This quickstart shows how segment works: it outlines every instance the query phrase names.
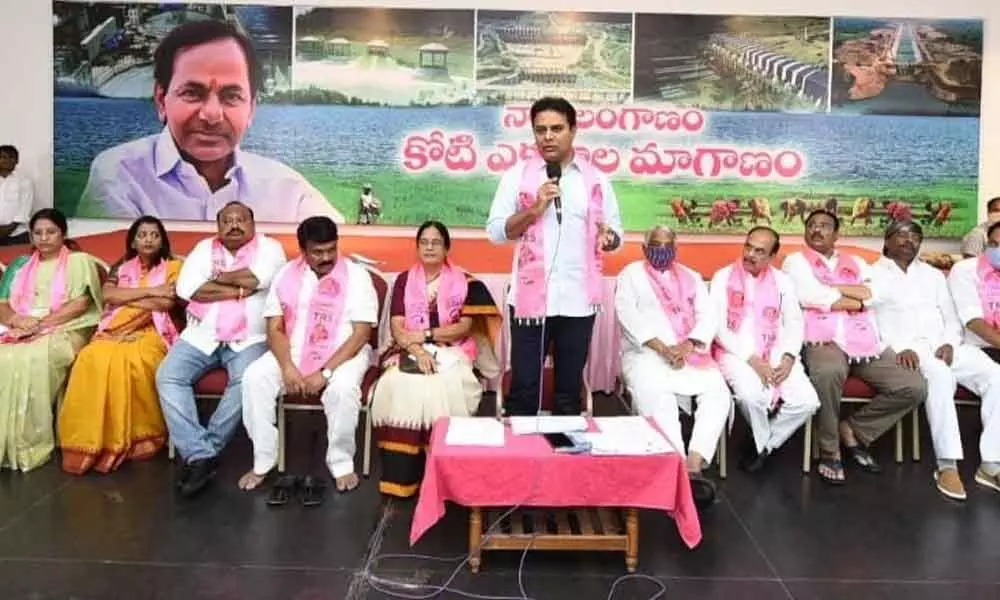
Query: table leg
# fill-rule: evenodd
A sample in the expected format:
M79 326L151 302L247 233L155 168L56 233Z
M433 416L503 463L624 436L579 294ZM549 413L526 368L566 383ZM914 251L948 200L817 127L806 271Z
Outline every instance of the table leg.
M638 563L639 526L637 509L630 508L626 510L626 547L626 568L629 573L635 573Z
M469 562L470 568L473 573L478 573L480 568L481 545L482 533L482 515L480 507L471 507L469 519Z

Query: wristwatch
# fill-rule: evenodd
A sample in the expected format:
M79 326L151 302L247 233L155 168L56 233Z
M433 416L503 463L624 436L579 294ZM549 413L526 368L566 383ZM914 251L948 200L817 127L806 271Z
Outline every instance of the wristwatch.
M433 340L433 336L432 329L427 329L424 333L424 339L426 343L431 343Z
M321 374L324 379L328 381L332 378L334 372L327 368L323 368L325 369L322 369Z

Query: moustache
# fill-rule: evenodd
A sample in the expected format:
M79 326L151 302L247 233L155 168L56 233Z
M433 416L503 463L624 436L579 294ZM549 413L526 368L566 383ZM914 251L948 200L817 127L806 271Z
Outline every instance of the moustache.
M235 234L240 235L244 235L245 231L239 228L233 228L233 229L228 230L227 235L231 235Z
M323 269L329 268L333 266L335 263L331 261L327 261L329 262L322 262L318 264L318 268Z

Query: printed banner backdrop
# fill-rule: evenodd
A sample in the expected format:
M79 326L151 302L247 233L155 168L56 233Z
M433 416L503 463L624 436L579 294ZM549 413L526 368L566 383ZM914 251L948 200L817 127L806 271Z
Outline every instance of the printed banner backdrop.
M54 2L56 206L76 217L133 217L145 211L169 219L212 220L218 199L249 199L262 221L297 222L305 213L326 212L345 222L414 225L433 217L453 226L482 228L501 172L535 152L527 109L540 95L565 95L579 110L577 150L613 179L626 229L636 231L664 222L684 232L742 233L751 223L771 223L782 232L800 232L803 215L815 206L838 210L847 235L880 234L888 220L910 216L923 222L930 237L959 237L976 223L980 89L982 73L982 21L889 19L359 8L305 8L241 5ZM251 39L257 66L256 106L225 98L210 107L222 116L219 130L205 131L197 116L202 100L186 91L156 108L154 49L173 28L202 20L227 20ZM209 80L231 55L238 73L246 73L241 54L214 53L211 60L181 51L171 66L175 77ZM200 175L204 158L225 145L212 135L240 146L224 185L214 196Z

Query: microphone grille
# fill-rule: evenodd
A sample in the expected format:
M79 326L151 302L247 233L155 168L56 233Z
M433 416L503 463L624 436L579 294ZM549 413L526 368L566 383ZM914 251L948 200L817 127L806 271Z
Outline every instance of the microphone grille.
M557 162L546 162L546 170L547 178L552 179L556 179L558 180L561 176L562 169L560 164Z

